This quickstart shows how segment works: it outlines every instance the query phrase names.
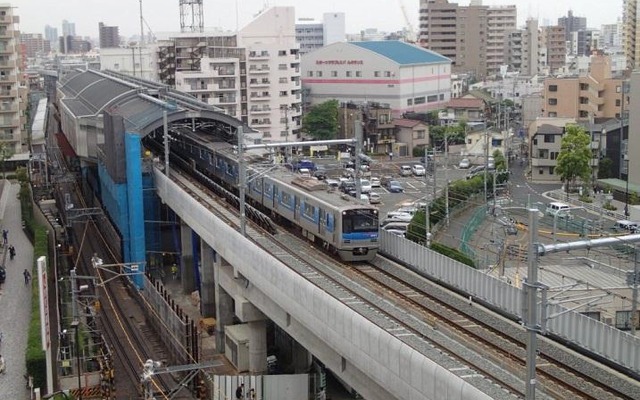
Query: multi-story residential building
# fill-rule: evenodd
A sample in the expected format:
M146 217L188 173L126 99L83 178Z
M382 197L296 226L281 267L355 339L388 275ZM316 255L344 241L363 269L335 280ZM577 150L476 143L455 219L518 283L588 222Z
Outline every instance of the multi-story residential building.
M519 71L523 75L528 76L532 76L538 73L539 69L539 38L538 21L535 19L527 19L524 29L512 30L506 34L506 52L507 54L505 62L512 71Z
M483 6L479 0L472 2L468 7L462 7L455 3L450 3L446 0L420 0L420 26L419 41L420 45L451 59L453 72L468 72L480 77L497 74L500 66L506 62L507 57L505 46L508 32L516 29L517 15L516 6Z
M8 161L28 160L27 135L26 124L27 92L26 83L22 84L23 75L20 71L23 67L19 52L17 23L19 22L19 18L13 14L14 9L9 5L1 5L0 10L0 141L12 155Z
M34 34L20 33L20 43L24 48L26 57L30 58L34 58L38 55L43 55L49 53L51 49L49 41L44 38L42 34Z
M570 45L569 50L569 54L580 56L590 56L592 53L600 48L599 42L600 32L592 29L583 29L571 33L570 41L568 42Z
M120 44L119 30L118 26L107 26L100 22L99 25L99 45L101 49L105 48L118 47Z
M359 104L373 102L390 107L395 118L406 112L424 112L440 108L449 101L451 93L451 60L436 53L418 46L399 41L367 41L365 42L345 42L332 44L307 55L302 59L303 81L304 88L310 93L308 99L311 104L317 104L332 99Z
M300 57L295 36L294 7L272 7L262 13L236 34L203 34L195 33L183 34L158 44L158 73L161 81L193 95L204 102L218 107L228 114L245 122L263 133L264 141L271 142L296 140L301 124L301 102Z
M539 41L546 49L546 65L550 73L553 73L564 66L566 61L566 45L564 27L560 26L543 26L540 30L540 37Z
M44 29L44 33L45 39L49 41L52 50L56 50L57 49L58 41L58 29L49 25L46 25Z
M639 3L635 0L623 0L623 27L622 31L623 43L623 48L626 59L626 66L629 71L636 69L640 60L640 38L637 37L640 35L640 29L638 26L638 18L640 18L640 10L638 9Z
M572 118L538 118L529 129L530 137L530 152L531 180L536 181L558 182L561 179L555 173L556 161L561 149L561 142L567 125L576 123L576 120Z
M614 79L611 75L610 59L608 56L594 55L591 60L589 73L585 76L581 76L557 78L549 78L545 80L543 116L548 117L578 118L583 119L594 117L619 118L623 109L621 88L623 83L623 79ZM625 110L629 108L625 105Z
M337 42L345 41L346 37L345 13L333 12L335 13L324 13L322 21L317 21L313 19L306 18L302 18L298 20L295 27L296 33L296 40L300 46L300 55L305 54L327 45Z
M486 29L486 53L487 75L496 75L500 70L500 66L505 64L506 57L505 50L505 42L508 32L515 30L517 26L517 10L515 5L509 5L505 6L491 6L488 8Z
M618 49L622 47L622 23L620 18L617 23L613 24L605 24L601 25L600 34L600 39L602 47L606 49Z
M100 48L100 70L111 70L133 76L154 81L158 81L158 53L156 45L148 45L143 47L135 46L129 46L105 48Z
M567 41L571 40L571 33L581 30L587 30L587 22L586 17L577 17L573 15L573 11L569 10L566 17L562 17L558 18L557 25L563 27L565 32L565 40Z
M89 52L92 48L91 42L80 37L74 36L63 36L59 38L59 44L60 52L65 54L84 53Z

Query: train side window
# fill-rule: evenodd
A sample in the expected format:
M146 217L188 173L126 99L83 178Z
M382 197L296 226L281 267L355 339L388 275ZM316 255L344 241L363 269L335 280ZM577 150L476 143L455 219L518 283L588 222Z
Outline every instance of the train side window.
M273 194L273 188L271 184L268 183L264 185L264 193L266 197L272 198Z
M233 175L233 165L232 165L229 163L227 163L226 166L226 173L229 175Z
M253 188L254 186L254 191L259 192L257 193L262 193L262 180L258 179L259 180L255 180L254 183Z
M303 215L308 218L313 219L314 219L315 215L315 207L306 203L303 203Z
M333 215L332 214L328 214L326 219L327 223L326 222L327 228L327 229L329 232L333 232L335 228L335 224Z

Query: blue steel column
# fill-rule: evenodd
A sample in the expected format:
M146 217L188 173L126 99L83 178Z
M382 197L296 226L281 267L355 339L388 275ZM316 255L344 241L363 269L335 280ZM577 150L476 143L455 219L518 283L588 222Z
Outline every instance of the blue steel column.
M139 290L143 288L143 275L145 267L145 262L146 252L145 247L144 214L143 199L141 139L139 135L134 133L125 133L126 174L127 178L127 196L128 202L130 241L129 252L124 254L124 259L125 263L139 263L139 274L132 276L132 280Z

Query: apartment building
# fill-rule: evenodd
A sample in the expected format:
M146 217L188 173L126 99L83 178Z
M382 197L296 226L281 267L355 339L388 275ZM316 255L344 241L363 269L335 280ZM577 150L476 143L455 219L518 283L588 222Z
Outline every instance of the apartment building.
M108 48L117 47L120 45L120 41L119 30L118 26L108 26L101 22L99 24L99 42L100 48Z
M508 32L515 30L517 21L517 11L515 6L483 6L481 1L474 1L468 6L460 6L447 0L420 0L420 21L419 42L421 46L436 52L452 60L452 68L455 73L472 73L479 77L498 74L500 65L506 62L507 56L505 48Z
M48 54L51 50L50 42L44 38L42 34L22 33L20 35L20 44L23 46L26 57L30 58L34 58L38 55L43 55Z
M563 27L565 32L565 40L567 41L571 40L571 34L580 30L587 30L587 21L586 17L578 17L573 15L573 11L569 10L566 17L562 17L558 18L557 25Z
M531 178L533 181L554 182L560 181L560 178L555 173L556 161L561 149L561 141L567 125L576 123L575 118L538 118L529 128Z
M637 0L623 0L623 19L622 23L623 49L626 60L626 66L628 70L633 70L637 68L640 61L640 38L638 38L640 31L637 20L640 16L640 12L638 9L639 4Z
M26 114L27 102L27 91L26 82L21 82L24 76L21 72L23 67L19 49L20 47L18 42L19 34L16 25L19 21L18 16L14 15L14 9L9 5L1 5L0 10L0 142L11 156L8 161L15 162L28 160L29 154L27 146Z
M566 58L566 44L564 26L544 26L540 28L540 37L539 41L546 50L546 66L549 74L552 74L565 66Z
M635 134L628 134L627 147L626 145L627 155L624 166L628 174L629 183L640 186L640 134L637 134L640 124L640 113L632 112L629 118L629 132L635 132ZM631 104L640 104L640 71L635 71L631 74L630 87Z
M261 131L265 142L291 141L297 138L301 124L301 91L299 46L296 42L294 7L273 7L263 12L236 34L219 33L215 34L186 33L161 42L158 47L158 76L162 82L193 95L202 101L219 108L229 115L242 120L255 129Z
M333 12L331 13L324 13L322 21L306 18L302 18L297 21L295 28L296 41L300 44L299 54L302 55L336 42L346 41L346 32L345 13Z
M523 76L532 76L537 74L539 70L539 32L537 19L527 19L524 29L513 30L506 33L506 49L507 55L505 63L514 71L520 71ZM546 57L543 64L546 66Z
M544 89L544 101L543 116L550 117L578 118L583 119L591 117L598 118L620 118L623 100L621 91L623 80L612 77L610 57L601 55L593 55L591 59L590 69L588 75L580 76L556 78L549 78L545 80Z
M159 81L158 70L158 54L157 45L153 44L141 46L128 46L100 48L100 70L110 70L136 77L148 80Z

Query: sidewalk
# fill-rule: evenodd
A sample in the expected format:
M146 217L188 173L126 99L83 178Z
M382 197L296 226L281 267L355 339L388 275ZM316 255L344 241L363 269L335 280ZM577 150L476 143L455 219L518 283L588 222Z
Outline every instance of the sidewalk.
M23 274L24 269L28 269L35 276L32 244L22 230L21 208L18 198L19 184L4 181L0 202L1 229L8 229L8 243L14 246L16 250L16 257L11 261L6 250L7 246L0 248L0 259L6 268L6 282L0 286L0 330L3 334L0 352L5 359L7 370L5 374L0 375L0 400L13 400L28 399L29 395L24 377L26 373L26 365L25 356L31 311L31 291L32 285L25 285Z

